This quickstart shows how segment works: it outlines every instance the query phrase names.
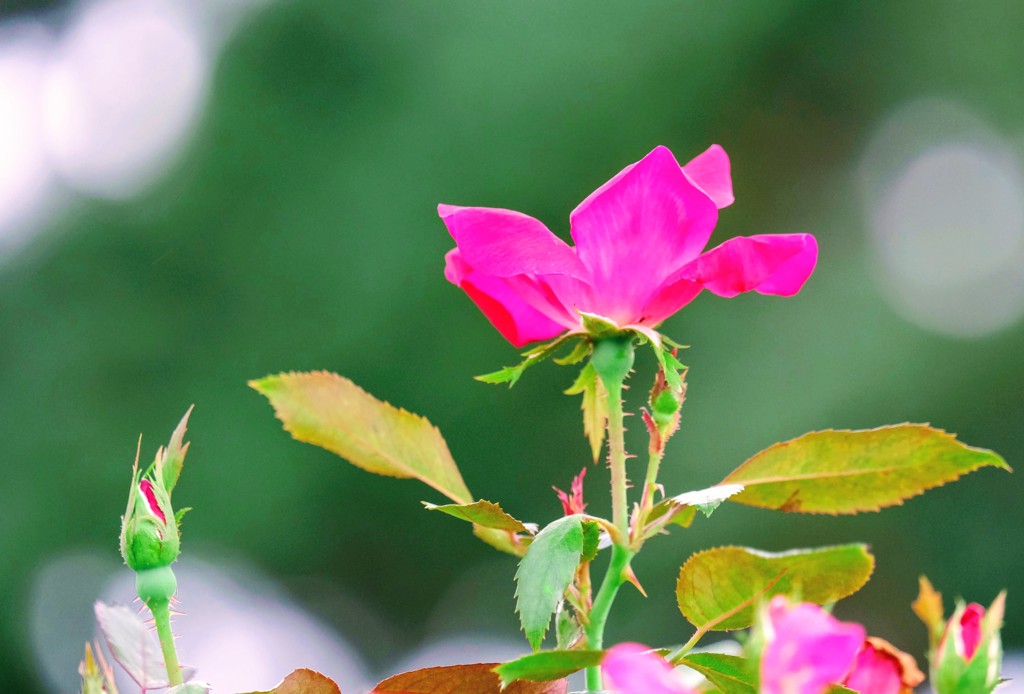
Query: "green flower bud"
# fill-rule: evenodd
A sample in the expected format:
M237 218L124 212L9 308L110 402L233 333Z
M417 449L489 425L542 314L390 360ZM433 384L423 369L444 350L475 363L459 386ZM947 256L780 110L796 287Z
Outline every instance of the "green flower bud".
M967 605L961 601L949 621L938 645L930 655L933 686L938 694L978 694L991 692L1000 682L1002 651L1000 634L1005 608L1005 592L1000 594L988 609L974 603Z

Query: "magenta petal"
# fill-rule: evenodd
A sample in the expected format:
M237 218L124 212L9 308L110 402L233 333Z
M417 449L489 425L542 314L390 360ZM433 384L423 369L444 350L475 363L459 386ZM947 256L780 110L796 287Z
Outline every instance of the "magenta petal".
M565 331L565 326L551 319L532 306L513 290L503 278L490 276L476 271L460 256L460 251L456 247L446 255L445 275L448 280L465 291L470 298L504 337L517 348L534 341L549 339Z
M960 620L960 641L958 650L963 656L965 660L970 661L973 657L982 639L981 623L986 611L984 607L977 603L971 603L966 607Z
M680 274L684 278L696 282L719 296L730 297L753 290L763 294L790 296L798 293L813 271L817 260L817 241L811 234L788 234L784 235L762 235L734 238L703 254L686 266Z
M548 230L541 222L529 216L510 210L476 207L459 207L441 204L438 211L465 260L477 271L497 277L508 277L520 274L562 274L582 278L586 277L586 270L571 248Z
M601 667L605 680L605 686L619 694L693 694L693 690L682 682L679 675L668 662L645 646L635 643L623 643L610 648L603 659Z
M639 322L645 325L655 326L678 311L693 300L704 289L701 284L685 279L668 280L654 295L644 308L642 314L642 318Z
M710 198L690 181L667 148L658 147L636 164L624 170L579 205L570 216L572 236L580 259L590 272L590 283L594 290L594 305L579 307L583 310L598 312L622 324L637 323L653 292L671 275L699 254L706 244L717 220L717 208Z
M790 605L784 596L775 596L768 607L769 627L766 631L769 635L762 653L760 668L761 694L823 694L831 684L842 681L851 668L865 639L865 630L858 624L840 622L816 605L806 603Z
M711 198L719 209L733 205L734 199L729 159L724 149L716 143L682 167L685 174L693 183Z
M903 687L902 673L899 662L895 657L875 649L868 641L862 648L855 661L852 671L843 683L848 688L861 694L901 694Z

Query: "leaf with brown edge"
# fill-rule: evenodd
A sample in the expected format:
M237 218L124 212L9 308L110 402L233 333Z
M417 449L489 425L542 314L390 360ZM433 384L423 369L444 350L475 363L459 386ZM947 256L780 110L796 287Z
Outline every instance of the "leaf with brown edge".
M310 669L297 669L290 674L276 687L272 690L264 692L253 692L249 694L341 694L338 685L325 675Z
M473 500L440 432L426 419L378 400L344 377L328 372L286 373L249 382L250 386L267 397L285 428L297 440L319 446L333 452L366 471L385 476L418 479L460 504L471 504Z
M985 466L1011 470L1004 460L992 451L966 446L949 433L921 424L901 424L871 430L814 432L770 447L750 458L722 482L744 484L744 490L729 500L748 505L791 512L841 514L875 511L891 506Z
M500 664L490 663L428 668L393 676L379 683L369 694L566 694L568 686L567 680L548 682L516 681L502 689L500 677L493 670Z
M427 510L438 511L483 527L503 531L526 533L530 531L527 525L516 519L504 511L499 504L483 500L468 504L457 504L437 505L426 502L421 502Z
M773 553L735 546L720 547L696 553L681 567L676 589L678 606L683 615L697 628L703 630L735 630L751 626L754 620L755 602L781 594L803 601L823 604L836 601L854 593L866 583L873 571L875 560L864 545L852 544L838 546Z

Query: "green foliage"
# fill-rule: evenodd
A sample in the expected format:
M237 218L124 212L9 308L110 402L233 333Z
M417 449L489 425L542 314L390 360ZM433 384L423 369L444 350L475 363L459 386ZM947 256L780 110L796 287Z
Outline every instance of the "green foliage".
M840 546L775 553L769 553L742 547L720 547L696 553L681 567L676 589L678 605L684 616L696 627L707 630L731 630L749 627L753 624L756 602L781 594L803 601L824 604L846 597L860 589L869 580L875 561L864 545L852 544Z
M502 510L499 504L482 500L469 504L458 504L436 505L425 502L421 502L427 510L439 511L460 519L465 520L485 528L513 532L528 532L527 526Z
M500 551L519 557L524 557L528 547L532 542L532 537L518 534L510 531L498 530L474 524L473 529L474 535L487 544Z
M599 458L604 438L608 416L608 409L604 387L592 363L587 363L582 369L579 375L571 387L564 392L568 395L582 394L582 400L581 407L583 415L583 424L584 432L590 444L592 455L595 463Z
M470 504L473 500L440 432L426 419L376 399L344 377L328 372L286 373L253 381L249 385L267 397L285 428L297 440L319 446L337 454L366 471L385 476L418 479L460 504Z
M565 334L545 343L536 346L522 353L524 360L517 365L504 367L498 371L474 377L479 381L492 384L508 383L510 388L514 386L526 369L550 357L564 344L569 340L581 336L573 334ZM556 363L563 364L569 364L576 363L586 356L589 351L589 345L576 344L572 352L561 359L555 359Z
M692 653L683 658L680 663L698 672L706 678L723 694L757 694L756 681L750 670L746 659L742 657L722 654L700 652L702 653Z
M776 444L754 456L725 478L724 483L743 483L745 490L730 500L749 505L792 512L842 514L879 510L956 479L985 465L1010 470L1005 461L992 451L967 447L950 434L921 424L903 424L861 431L826 431L810 433L787 442Z
M369 694L565 694L567 690L567 682L563 680L552 682L517 681L504 688L498 675L494 670L499 664L490 663L427 668L393 676L379 683Z
M338 685L321 673L308 669L297 669L290 674L278 685L274 689L264 692L252 692L249 694L341 694Z
M499 676L504 687L517 680L543 681L559 680L582 669L599 665L604 656L604 650L552 650L531 654L498 666L494 670Z
M584 536L581 516L571 515L557 520L547 526L534 538L519 566L516 576L516 610L519 614L523 631L534 650L539 649L552 617L566 590L572 581L584 549Z

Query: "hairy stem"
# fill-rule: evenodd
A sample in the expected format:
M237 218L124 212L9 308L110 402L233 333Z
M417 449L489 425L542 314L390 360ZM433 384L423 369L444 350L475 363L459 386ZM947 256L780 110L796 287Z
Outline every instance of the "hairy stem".
M150 599L147 604L153 616L164 659L170 687L183 684L183 678L175 647L173 634L171 630L169 600L165 599Z
M633 556L633 552L625 547L613 544L610 564L594 601L585 631L587 638L587 648L597 650L603 649L603 639L605 627L610 610L619 589L626 580L625 573ZM586 669L586 685L589 691L602 690L602 681L599 666Z
M605 383L608 402L608 439L613 521L623 537L628 537L628 499L627 495L628 481L626 471L626 454L624 444L624 416L622 400L622 381Z

